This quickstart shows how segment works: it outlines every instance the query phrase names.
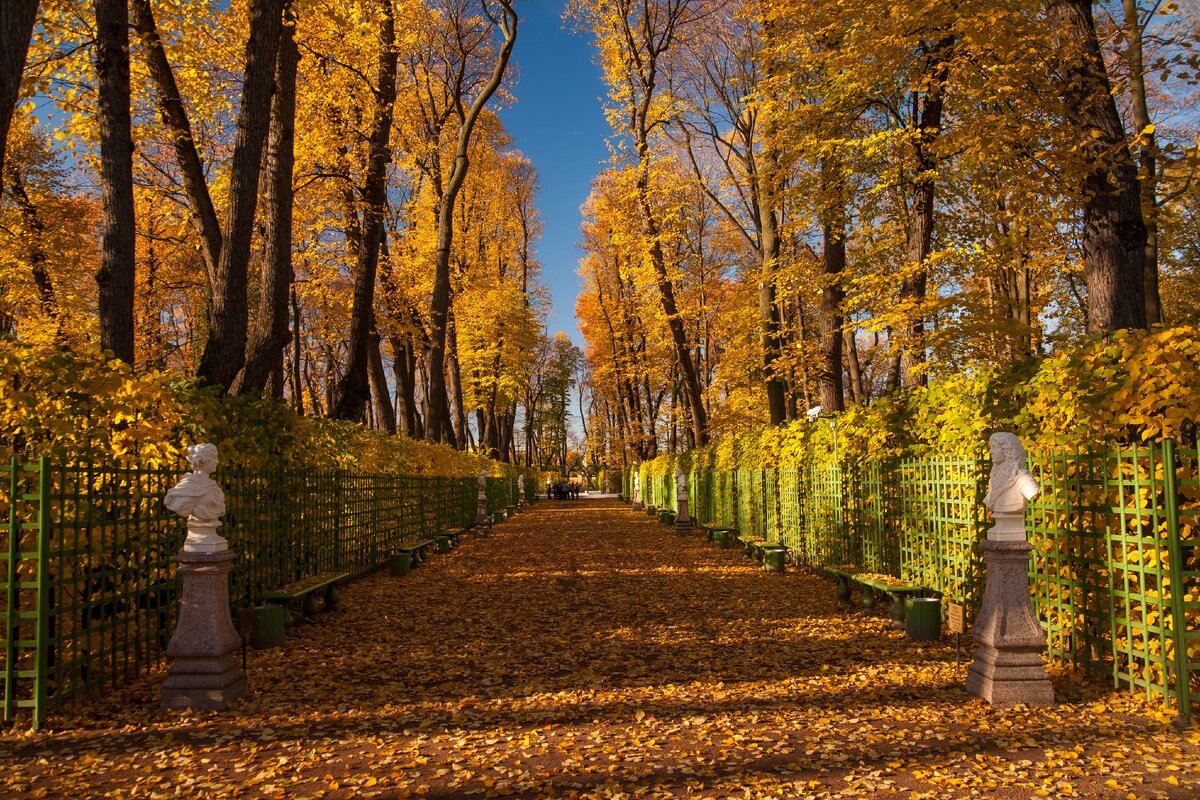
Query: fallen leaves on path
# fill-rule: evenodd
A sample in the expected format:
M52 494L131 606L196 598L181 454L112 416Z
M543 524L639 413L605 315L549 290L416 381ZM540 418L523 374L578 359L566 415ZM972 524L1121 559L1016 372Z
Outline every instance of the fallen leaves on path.
M1200 734L1176 731L1166 709L1055 674L1058 707L994 709L962 691L969 654L958 669L951 641L916 645L888 627L887 617L838 608L832 582L795 569L783 576L764 573L732 550L718 550L611 501L542 502L532 512L496 526L491 539L469 540L402 579L379 573L346 587L340 607L315 624L299 626L283 648L250 653L247 696L224 715L158 710L159 673L106 697L41 733L12 732L0 738L0 795L29 797L149 797L396 798L523 797L609 798L992 797L1191 798L1200 794Z

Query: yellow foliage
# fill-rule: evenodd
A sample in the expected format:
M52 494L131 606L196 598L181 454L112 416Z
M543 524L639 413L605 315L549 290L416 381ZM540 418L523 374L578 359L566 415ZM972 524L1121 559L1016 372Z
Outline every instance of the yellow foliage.
M354 470L370 473L470 476L486 468L491 476L519 474L517 468L479 455L367 429L355 423L299 416L286 406L261 397L223 398L161 370L135 375L126 364L93 351L79 353L0 339L0 446L24 461L44 455L66 460L128 463L151 468L182 467L186 445L209 440L218 446L222 467L256 469L275 467Z
M1056 450L1130 440L1158 440L1186 435L1186 427L1200 418L1200 330L1188 327L1120 331L1107 340L1093 341L1003 374L982 366L932 382L925 388L883 398L869 406L852 406L846 413L728 436L708 448L685 455L682 462L694 469L735 470L739 469L794 468L804 463L821 464L840 460L843 464L929 453L983 455L988 434L999 429L1016 432L1030 449ZM642 464L643 480L673 472L675 459L665 456Z

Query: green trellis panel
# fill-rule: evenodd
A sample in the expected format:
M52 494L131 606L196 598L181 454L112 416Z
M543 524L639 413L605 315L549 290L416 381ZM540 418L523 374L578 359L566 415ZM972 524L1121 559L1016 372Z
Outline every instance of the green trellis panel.
M1176 701L1185 717L1200 693L1200 453L1194 445L1179 452L1170 441L1151 447L1113 448L1067 454L1031 454L1028 464L1043 489L1030 506L1027 524L1034 550L1030 573L1035 608L1048 634L1048 654L1132 690ZM849 565L919 583L962 605L972 620L982 599L984 566L975 545L987 536L983 500L989 466L985 459L937 456L848 464L807 455L798 464L781 469L700 472L693 478L709 520L734 527L749 535L779 535L799 563L812 566Z
M74 697L121 683L160 663L178 612L179 592L174 560L185 536L185 520L161 507L164 494L183 474L177 470L151 470L85 463L67 466L45 460L29 466L13 461L0 467L0 557L5 558L0 613L4 613L3 720L28 712L37 727L49 709L67 706ZM262 592L317 572L342 569L358 576L381 566L399 544L421 538L446 525L462 526L473 517L475 479L429 478L327 471L273 470L255 471L221 470L216 475L225 492L227 508L220 531L238 554L229 589L234 608L252 605Z

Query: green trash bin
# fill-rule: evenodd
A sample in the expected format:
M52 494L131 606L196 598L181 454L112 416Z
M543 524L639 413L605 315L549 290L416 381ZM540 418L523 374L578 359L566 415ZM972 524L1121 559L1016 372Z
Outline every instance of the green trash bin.
M253 624L250 637L250 645L256 649L265 649L284 645L287 608L282 605L266 605L253 608Z
M663 524L670 525L674 523L675 515L674 513L668 510L660 510L658 513L658 521Z
M763 547L763 570L770 573L782 574L785 572L786 548L779 546L768 546Z
M909 598L905 600L906 618L905 626L907 635L910 641L919 642L940 640L941 633L942 611L941 602L938 598Z
M451 547L451 537L447 535L437 535L435 538L437 553L446 553L450 551Z
M730 531L718 529L712 532L712 538L716 547L720 549L727 549L730 545Z
M394 577L404 577L410 574L411 566L411 554L406 552L392 555L389 560L390 574Z

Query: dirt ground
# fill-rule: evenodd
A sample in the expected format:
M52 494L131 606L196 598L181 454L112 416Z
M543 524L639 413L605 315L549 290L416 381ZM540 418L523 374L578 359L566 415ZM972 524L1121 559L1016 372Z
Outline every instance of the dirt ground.
M222 714L158 710L162 671L52 720L45 732L9 731L0 736L1 797L531 798L630 798L981 797L1194 798L1200 796L1200 732L1175 730L1171 709L1052 669L1059 704L1052 708L992 708L962 690L971 653L965 636L962 667L956 666L953 637L918 645L888 627L887 616L838 607L832 582L791 567L785 576L765 574L733 550L715 550L698 535L686 538L611 499L538 503L531 512L496 526L490 539L469 539L401 579L381 572L345 587L339 608L297 628L282 648L249 653L247 696Z

